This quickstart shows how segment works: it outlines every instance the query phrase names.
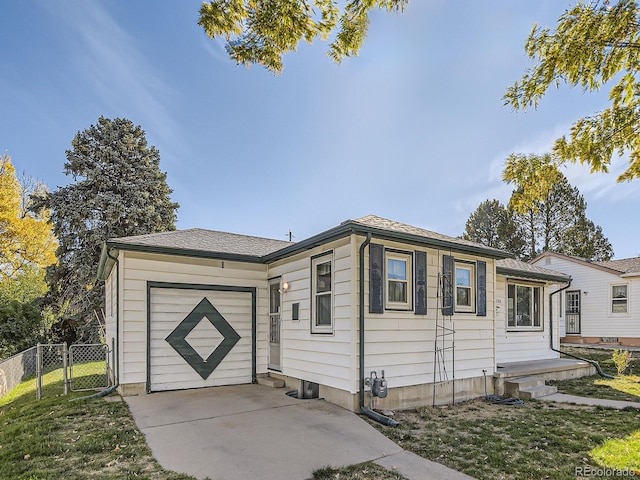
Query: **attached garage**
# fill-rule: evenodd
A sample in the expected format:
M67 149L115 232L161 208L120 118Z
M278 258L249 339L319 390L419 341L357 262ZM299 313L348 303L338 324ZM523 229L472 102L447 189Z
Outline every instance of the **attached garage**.
M149 282L148 287L148 376L147 383L149 391L158 391L250 383L254 380L256 373L256 289L251 287L215 286Z
M258 374L267 371L269 352L269 295L268 266L261 260L265 255L291 245L287 242L198 229L191 229L110 240L105 246L98 277L105 280L106 341L112 348L112 374L122 395L134 395L160 391L253 383Z

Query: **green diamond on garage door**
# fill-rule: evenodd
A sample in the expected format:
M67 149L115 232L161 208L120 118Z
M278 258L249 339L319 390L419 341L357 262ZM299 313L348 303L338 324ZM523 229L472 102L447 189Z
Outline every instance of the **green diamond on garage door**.
M204 298L175 329L166 339L166 340L205 381L222 361L240 339L239 335L213 305L209 302L208 298ZM193 329L205 318L219 331L224 338L207 359L203 359L197 351L187 342L186 338Z

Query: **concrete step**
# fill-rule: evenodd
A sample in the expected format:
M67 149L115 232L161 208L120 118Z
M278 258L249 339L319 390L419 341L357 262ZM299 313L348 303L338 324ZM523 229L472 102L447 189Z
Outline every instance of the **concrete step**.
M275 377L267 376L257 376L257 383L260 385L268 386L272 388L281 388L285 387L285 381L281 379Z
M518 397L518 392L522 391L523 389L532 388L545 385L545 379L541 377L530 376L526 377L514 378L505 380L505 395L511 396Z
M530 387L519 390L518 398L525 400L528 399L533 399L543 397L557 393L557 387L548 385L542 385L540 386Z

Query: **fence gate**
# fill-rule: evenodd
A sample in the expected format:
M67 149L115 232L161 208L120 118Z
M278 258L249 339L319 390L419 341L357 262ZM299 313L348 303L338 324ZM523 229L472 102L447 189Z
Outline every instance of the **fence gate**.
M83 391L104 388L110 387L109 364L109 349L107 345L101 344L76 344L69 347L69 383L71 391Z

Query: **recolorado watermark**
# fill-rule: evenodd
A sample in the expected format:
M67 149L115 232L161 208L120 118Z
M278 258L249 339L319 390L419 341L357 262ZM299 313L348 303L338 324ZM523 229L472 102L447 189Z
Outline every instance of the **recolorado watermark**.
M640 479L640 474L636 475L638 473L634 470L629 468L621 469L593 467L588 465L586 466L577 466L574 473L576 478L587 478L591 477L598 478L630 478L638 476Z

